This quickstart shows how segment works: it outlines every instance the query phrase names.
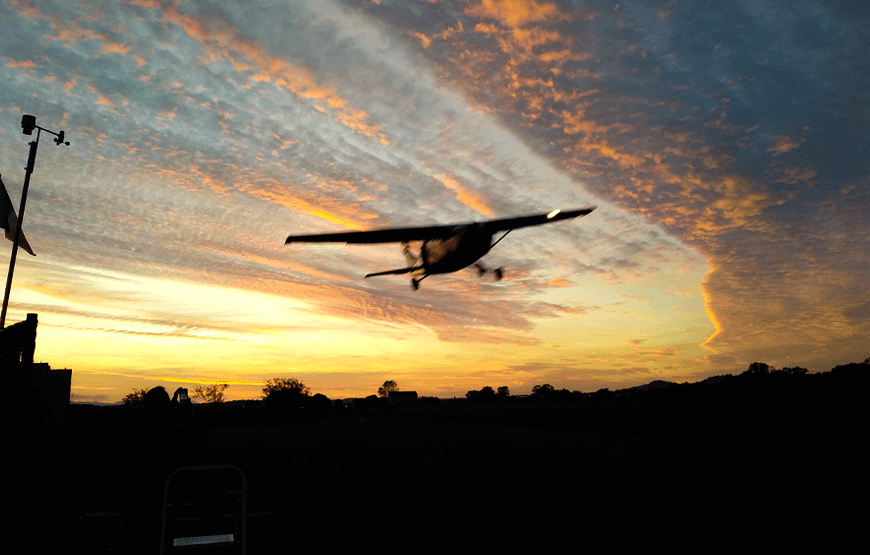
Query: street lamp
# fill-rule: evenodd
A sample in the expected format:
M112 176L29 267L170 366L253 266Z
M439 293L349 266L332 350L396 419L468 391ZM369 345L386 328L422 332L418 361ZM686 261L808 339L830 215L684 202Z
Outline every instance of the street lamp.
M62 145L69 146L69 142L64 140L64 130L57 133L36 125L36 116L24 114L20 123L24 135L32 135L34 129L38 129L36 140L29 143L30 148L24 183L16 227L16 231L13 240L13 246L8 273L2 311L0 315L0 329L5 328L5 321L19 242L21 235L27 196L31 175L34 169L40 135L42 131L55 135L54 143L58 146Z

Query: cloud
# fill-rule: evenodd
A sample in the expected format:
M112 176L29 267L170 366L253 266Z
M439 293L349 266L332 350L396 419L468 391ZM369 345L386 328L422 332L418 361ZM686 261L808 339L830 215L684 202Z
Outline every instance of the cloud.
M518 28L531 23L537 23L556 20L566 20L570 17L561 11L556 4L548 2L540 3L534 0L481 0L479 4L470 6L465 9L465 13L472 16L497 20L504 25L513 28Z
M844 315L850 318L870 319L870 301L864 303L856 305L850 308L845 311Z
M789 152L801 146L804 142L803 140L795 140L787 136L781 135L776 135L769 137L772 145L768 150L776 155Z
M859 81L868 38L838 12L818 3L700 6L592 5L581 11L564 2L489 0L463 4L294 1L280 9L265 3L246 8L204 1L71 4L16 1L0 6L10 32L0 36L0 114L13 120L35 112L42 124L66 129L71 149L41 149L37 178L28 207L28 238L57 264L309 299L305 314L382 326L408 338L423 329L443 345L497 344L530 351L555 344L550 327L566 322L625 331L641 322L692 319L696 345L709 337L710 359L694 359L712 372L750 354L754 346L789 344L816 352L866 331L853 299L865 297L867 224L866 93ZM462 222L593 204L600 208L586 219L514 233L487 256L509 276L498 284L465 273L429 278L417 295L398 279L361 280L361 274L402 264L397 249L284 247L283 238L292 233ZM689 359L683 341L644 343L647 352L587 353L606 372L665 371L652 359ZM22 277L42 307L89 312L84 306L69 307L80 281L55 275L49 283ZM93 283L80 291L96 317L129 304L123 293ZM610 381L562 360L553 378ZM0 152L3 168L20 168L20 151ZM0 129L8 145L22 140L16 129ZM137 331L132 322L95 328ZM4 169L4 180L16 187L12 169ZM144 331L175 333L169 325Z

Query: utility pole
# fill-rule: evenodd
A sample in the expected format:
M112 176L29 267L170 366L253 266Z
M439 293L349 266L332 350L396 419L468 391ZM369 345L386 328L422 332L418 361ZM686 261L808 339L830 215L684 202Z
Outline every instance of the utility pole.
M26 114L22 116L21 125L24 135L31 135L34 129L38 129L36 140L29 143L30 148L24 183L13 244L2 309L0 316L0 329L5 329L5 322L13 275L22 228L30 179L34 169L40 135L42 131L55 135L54 141L57 146L64 145L69 147L70 142L64 142L64 130L57 133L36 125L36 117Z

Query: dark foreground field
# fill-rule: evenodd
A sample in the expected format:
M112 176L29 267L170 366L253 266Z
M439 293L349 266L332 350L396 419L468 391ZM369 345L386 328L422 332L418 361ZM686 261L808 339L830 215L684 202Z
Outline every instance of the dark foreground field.
M836 545L852 537L859 514L850 508L863 492L864 425L855 421L862 410L834 404L790 403L621 403L580 405L450 405L333 410L291 416L280 422L199 411L203 429L199 441L167 443L158 459L173 467L226 464L240 467L246 479L246 529L248 553L283 553L299 549L360 549L372 546L400 549L465 547L558 546L567 541L573 546L620 545L708 548L722 545L779 547L813 541ZM153 458L134 436L137 430L104 409L75 408L70 415L65 443L27 471L54 472L23 511L39 512L37 518L24 518L34 544L58 550L75 548L99 553L120 550L136 529L130 521L149 507L159 527L161 510L159 480L148 475Z

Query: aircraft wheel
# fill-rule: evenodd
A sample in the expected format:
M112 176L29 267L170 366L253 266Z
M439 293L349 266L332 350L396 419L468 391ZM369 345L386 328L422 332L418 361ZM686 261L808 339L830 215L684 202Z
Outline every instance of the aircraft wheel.
M500 281L503 277L503 272L502 268L497 268L494 272L496 279L496 280Z
M411 281L411 285L413 290L416 291L419 289L419 281L415 279L412 279Z

